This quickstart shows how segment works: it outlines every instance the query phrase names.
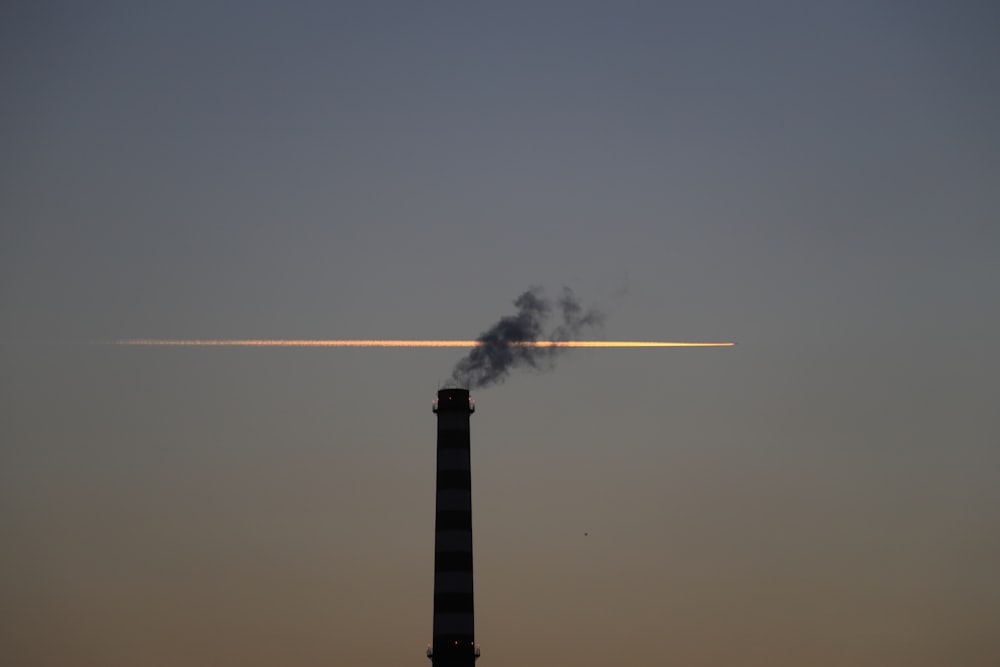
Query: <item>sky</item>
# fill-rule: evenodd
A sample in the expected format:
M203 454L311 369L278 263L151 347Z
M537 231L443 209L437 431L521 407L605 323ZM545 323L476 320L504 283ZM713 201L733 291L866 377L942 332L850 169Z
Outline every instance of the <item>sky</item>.
M462 350L119 347L101 342L130 338L470 339L515 309L511 301L532 286L554 296L565 286L606 315L597 340L736 340L733 349L568 350L552 373L524 372L477 393L471 425L477 633L483 667L590 666L647 662L691 666L991 666L1000 663L1000 422L996 410L1000 330L1000 11L990 2L266 2L9 2L0 9L0 660L13 666L422 665L432 619L435 419L429 406Z

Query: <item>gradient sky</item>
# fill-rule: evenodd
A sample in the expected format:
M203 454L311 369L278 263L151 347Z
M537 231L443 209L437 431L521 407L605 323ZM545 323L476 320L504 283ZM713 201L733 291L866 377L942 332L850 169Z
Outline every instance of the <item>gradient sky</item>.
M646 663L690 666L989 667L1000 663L1000 432L996 386L1000 365L1000 12L992 2L508 2L466 2L9 2L0 11L0 660L4 665L135 667L420 665L431 634L435 425L430 399L462 353L455 350L124 348L86 343L119 338L471 338L494 322L528 286L569 287L609 315L601 339L738 340L733 349L571 350L554 373L521 375L478 394L472 425L477 631L484 667L581 667Z

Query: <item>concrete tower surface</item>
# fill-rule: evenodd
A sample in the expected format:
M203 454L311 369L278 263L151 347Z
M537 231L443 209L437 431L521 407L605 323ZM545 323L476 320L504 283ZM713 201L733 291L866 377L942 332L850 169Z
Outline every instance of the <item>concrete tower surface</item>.
M475 408L467 389L444 389L439 391L433 409L437 416L437 461L434 582L433 642L427 653L434 667L472 667L480 653L474 637L473 570L470 440L470 417Z

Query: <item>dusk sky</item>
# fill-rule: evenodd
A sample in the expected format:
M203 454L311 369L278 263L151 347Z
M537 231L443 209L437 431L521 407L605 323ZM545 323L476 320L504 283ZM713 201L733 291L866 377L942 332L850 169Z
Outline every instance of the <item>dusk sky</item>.
M595 339L737 341L736 348L569 350L549 373L523 372L479 392L471 423L477 638L483 667L586 667L651 664L697 667L992 667L1000 663L1000 86L1000 10L994 2L796 2L7 2L0 10L0 661L13 667L421 666L431 637L436 422L429 407L463 350L122 347L102 343L119 339L470 339L513 310L512 300L533 285L556 297L564 285L607 316Z

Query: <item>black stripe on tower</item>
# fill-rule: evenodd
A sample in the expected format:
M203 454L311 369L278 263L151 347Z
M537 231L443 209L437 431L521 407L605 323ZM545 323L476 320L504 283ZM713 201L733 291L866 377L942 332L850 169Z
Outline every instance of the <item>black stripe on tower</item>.
M474 613L470 441L469 417L474 410L467 389L446 389L439 391L434 410L438 417L437 440L437 467L435 537L433 644L428 653L435 667L471 667L478 655L474 637Z
M439 509L437 512L435 528L436 528L436 534L446 531L456 530L457 531L472 531L472 520L470 511L452 510L445 510ZM439 508L441 504L439 501Z
M471 577L472 571L472 554L471 550L464 550L462 551L437 551L435 555L435 573L446 572L468 573Z
M458 431L449 431L443 433L439 432L438 439L438 450L469 450L469 437L468 432L463 433Z
M456 489L471 490L471 475L466 470L444 470L437 473L437 489Z
M473 593L437 593L434 597L434 608L436 613L473 613Z

